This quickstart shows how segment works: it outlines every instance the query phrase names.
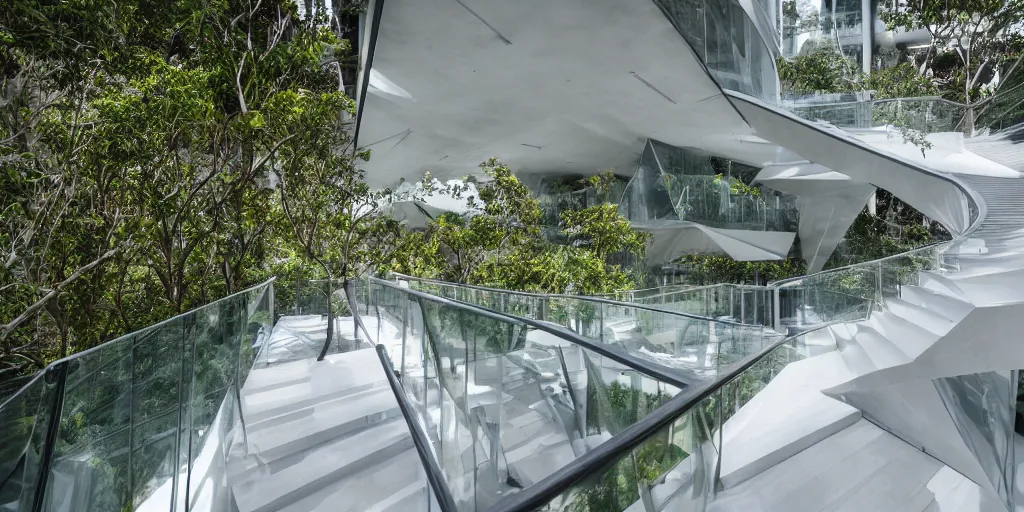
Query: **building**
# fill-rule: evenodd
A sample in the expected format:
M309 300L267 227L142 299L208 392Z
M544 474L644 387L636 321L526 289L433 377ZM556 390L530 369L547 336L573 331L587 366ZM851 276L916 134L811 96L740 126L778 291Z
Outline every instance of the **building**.
M656 234L652 254L668 258L676 251L715 250L745 259L784 257L797 234L812 274L762 287L721 286L636 291L618 299L523 294L408 278L368 279L344 293L360 306L353 322L324 317L312 300L275 322L271 282L54 364L0 407L10 455L0 461L2 506L15 510L515 510L773 510L1010 511L1023 504L1018 479L1017 389L1024 357L1017 341L1024 326L1023 164L1013 146L1020 121L998 113L971 112L981 131L959 132L965 107L932 100L844 103L787 110L780 101L774 56L779 53L771 4L738 0L594 0L586 2L470 0L371 0L363 28L356 142L373 153L365 169L373 185L388 186L429 173L440 179L462 176L493 155L526 175L586 174L611 167L633 175L624 207L638 227ZM817 273L877 186L884 188L947 228L955 240L890 258ZM743 200L711 201L701 188L710 156L758 170L756 181L796 201L735 216ZM884 120L890 108L908 116L931 147L915 143ZM77 412L107 407L117 412L111 425L76 425ZM327 322L339 322L339 339L324 340ZM301 297L316 297L321 284L312 284ZM316 360L322 346L333 353Z

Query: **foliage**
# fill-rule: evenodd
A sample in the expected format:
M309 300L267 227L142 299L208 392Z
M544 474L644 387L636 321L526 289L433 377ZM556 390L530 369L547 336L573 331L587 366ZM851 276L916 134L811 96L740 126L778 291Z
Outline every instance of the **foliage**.
M758 197L761 197L762 193L761 187L756 185L749 185L738 179L732 178L728 180L730 187L730 192L735 195ZM720 183L723 178L722 174L717 174L715 182Z
M618 511L627 509L639 499L638 490L641 485L651 485L657 478L688 456L665 435L656 435L649 439L629 456L595 472L572 497L565 509L574 512ZM620 428L633 424L667 401L671 397L663 392L647 393L615 381L604 387L607 403L592 394L588 397L588 402L607 409L602 412L611 418L600 418L597 422L613 424Z
M833 49L826 48L821 50L798 56L790 60L780 58L778 62L779 75L783 90L798 94L829 93L838 93L856 91L874 91L876 99L912 97L934 95L939 92L933 80L923 75L909 63L903 63L873 71L866 75L856 71L849 59Z
M727 256L707 255L688 255L677 261L688 270L688 281L694 284L715 284L719 283L760 284L806 274L806 265L802 260L790 258L778 261L737 261Z
M0 11L0 245L0 380L33 371L62 356L103 343L277 274L294 278L352 274L371 266L387 248L394 221L361 222L362 206L377 197L365 188L349 144L347 125L353 106L342 90L341 72L350 67L349 43L338 36L343 23L320 12L300 20L294 1L274 0L259 2L46 1L16 0ZM252 366L254 334L246 320L248 297L243 296L118 340L67 364L69 379L56 455L65 465L88 449L86 462L97 484L90 509L129 510L150 491L151 480L166 476L175 438L164 434L179 428L178 390L192 391L188 415L196 433L206 431L229 386ZM178 380L192 374L186 389ZM27 408L11 414L36 414Z
M847 232L845 238L848 251L839 251L830 258L825 267L826 269L840 267L859 262L875 260L908 251L936 241L936 235L949 236L937 227L926 226L923 215L904 203L887 191L879 189L876 193L876 211L874 215L868 213L866 208L855 220Z
M824 48L799 55L790 60L780 57L777 61L778 74L783 91L799 94L810 94L822 92L843 92L860 89L856 75L850 75L853 67L848 58L839 52L829 48Z
M30 372L65 354L90 347L267 278L286 259L298 256L308 264L330 243L336 269L345 266L340 260L372 260L382 244L364 242L387 230L350 223L352 205L367 195L347 145L345 119L353 104L339 89L338 73L350 45L328 28L325 14L301 21L291 1L156 4L147 0L72 2L17 0L0 14L0 74L0 244L4 251L0 285L0 378ZM330 222L313 230L292 229L315 223L292 199L340 198L341 213L326 209ZM333 245L332 236L353 224L359 226L355 243Z
M896 65L876 70L864 77L863 82L865 89L875 91L875 99L900 98L906 98L935 95L939 92L933 80L920 74L910 63L901 63Z
M621 216L616 205L605 202L588 208L562 212L558 236L568 242L564 244L545 239L541 206L530 190L504 165L494 158L480 165L489 181L477 183L478 197L465 197L472 210L465 214L446 213L433 220L422 233L407 233L396 242L394 254L385 268L412 275L438 278L453 282L491 286L514 290L562 293L595 294L633 288L633 280L621 265L612 262L622 254L641 259L646 247L646 235L633 231L628 221ZM460 195L468 188L464 185L450 191ZM609 178L598 178L594 185L599 185Z
M931 72L943 85L944 92L952 99L970 104L988 93L984 87L995 76L995 72L1014 60L1020 48L1020 21L1024 16L1024 3L1020 0L924 0L917 2L884 2L879 4L878 16L886 24L888 29L927 30L931 36L931 42L921 59L920 73Z
M600 260L608 261L614 254L624 252L640 256L644 255L647 236L632 229L631 223L621 215L617 204L609 203L602 203L577 211L566 211L562 213L561 227L568 237L570 245L587 249Z

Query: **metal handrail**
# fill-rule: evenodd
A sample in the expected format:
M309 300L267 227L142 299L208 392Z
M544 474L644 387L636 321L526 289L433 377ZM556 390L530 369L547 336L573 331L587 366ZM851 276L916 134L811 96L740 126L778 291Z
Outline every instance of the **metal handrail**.
M716 379L709 385L695 390L691 393L679 393L665 403L637 422L624 429L610 439L559 469L547 477L517 493L505 496L486 511L489 512L524 512L539 509L576 484L593 474L594 469L608 467L645 442L651 437L676 421L679 417L741 375L779 347L808 333L829 327L836 322L831 322L780 340L770 345L757 354L744 361L732 370Z
M596 342L560 326L510 314L497 312L475 305L440 297L423 292L399 286L389 281L371 277L370 282L391 288L421 299L459 309L502 322L513 322L528 326L548 333L612 360L655 379L682 389L689 387L702 380L695 377L691 379L667 367L612 349L612 346Z
M458 512L456 503L445 481L443 474L431 449L429 439L422 426L415 418L415 414L412 406L405 395L404 388L394 375L394 368L383 345L376 345L376 351L389 385L394 394L401 412L409 428L413 443L425 471L428 482L433 491L442 512Z
M767 288L784 288L795 282L818 276L836 273L857 268L863 268L874 264L910 256L918 252L944 245L951 245L961 241L962 237L957 239L930 243L898 254L877 259L825 270L810 274L788 278L768 283Z

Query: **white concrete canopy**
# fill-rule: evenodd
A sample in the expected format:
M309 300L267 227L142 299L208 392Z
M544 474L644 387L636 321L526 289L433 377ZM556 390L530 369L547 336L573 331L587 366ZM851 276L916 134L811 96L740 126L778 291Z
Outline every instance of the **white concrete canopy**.
M634 228L652 235L647 247L648 261L653 264L661 264L673 261L687 254L724 254L738 261L782 260L786 257L796 235L795 233L781 232L726 229L715 228L692 222L673 220L660 220L641 223L632 223Z
M752 130L729 104L682 37L651 0L605 0L558 2L535 0L388 0L383 7L372 65L370 86L361 111L358 146L373 152L365 167L370 185L387 187L402 178L416 178L429 171L441 180L473 172L481 162L496 155L518 172L557 172L591 174L611 168L630 173L647 137L678 146L694 146L741 161L759 163L770 160L776 148L752 138Z

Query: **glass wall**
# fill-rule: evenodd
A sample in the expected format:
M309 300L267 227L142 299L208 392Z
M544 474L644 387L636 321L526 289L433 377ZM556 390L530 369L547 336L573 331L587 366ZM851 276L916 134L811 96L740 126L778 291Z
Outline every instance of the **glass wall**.
M782 44L783 56L790 58L825 50L834 52L839 51L851 61L851 72L857 73L864 69L864 31L873 32L872 23L864 24L862 0L825 0L817 4L799 2L789 5L783 4L782 28ZM871 59L870 48L866 58ZM872 39L873 46L873 34L869 34Z
M1017 435L1014 431L1016 411L1017 378L1016 371L1006 371L966 375L932 380L953 423L968 449L978 461L997 494L1008 510L1013 510L1016 466L1015 447Z
M623 214L632 221L643 222L654 220L682 220L720 228L765 231L795 231L799 220L794 197L777 193L760 187L746 185L756 176L757 168L715 157L694 149L674 147L657 141L649 140L642 155L634 177L626 187L621 208Z
M778 101L778 82L774 58L756 27L737 0L654 0L690 45L721 87L750 95L772 104Z

